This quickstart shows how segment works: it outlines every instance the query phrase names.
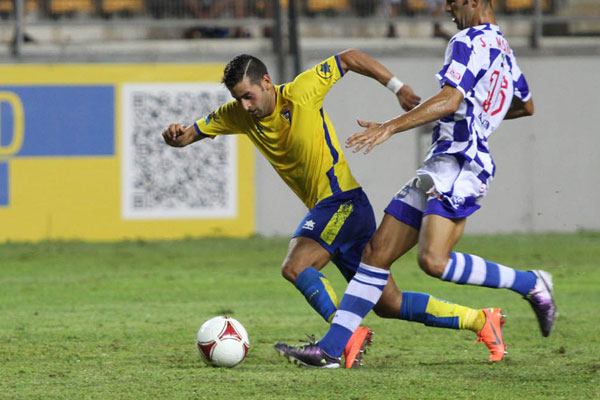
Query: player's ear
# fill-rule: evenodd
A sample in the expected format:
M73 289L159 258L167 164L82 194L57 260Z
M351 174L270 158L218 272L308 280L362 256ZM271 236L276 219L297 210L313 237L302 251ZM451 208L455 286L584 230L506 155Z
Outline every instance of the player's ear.
M269 87L269 86L273 86L273 83L271 78L270 75L266 74L265 74L261 80L263 87L266 91Z

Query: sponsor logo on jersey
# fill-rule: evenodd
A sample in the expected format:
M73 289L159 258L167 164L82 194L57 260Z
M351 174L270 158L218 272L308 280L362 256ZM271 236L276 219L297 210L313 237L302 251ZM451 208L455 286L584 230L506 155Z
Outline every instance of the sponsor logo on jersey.
M448 75L457 81L460 81L462 77L462 75L458 72L451 68L449 68L447 72Z
M482 113L480 113L478 117L482 126L486 129L488 129L490 125L489 121L488 120L484 118L484 114Z

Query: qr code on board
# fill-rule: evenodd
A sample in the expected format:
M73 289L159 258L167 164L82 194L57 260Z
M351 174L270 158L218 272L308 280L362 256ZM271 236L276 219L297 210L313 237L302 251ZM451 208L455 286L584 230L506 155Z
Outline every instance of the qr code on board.
M219 84L125 84L122 89L122 175L123 179L122 210L124 218L195 218L234 217L237 211L237 156L235 135L218 136L214 140L206 139L182 148L172 148L164 142L161 133L171 123L190 125L231 99L228 91Z

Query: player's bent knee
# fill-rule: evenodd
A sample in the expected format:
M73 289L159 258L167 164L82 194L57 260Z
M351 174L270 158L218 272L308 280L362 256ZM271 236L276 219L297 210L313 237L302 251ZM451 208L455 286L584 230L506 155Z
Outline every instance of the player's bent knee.
M303 269L299 268L291 263L287 262L284 262L282 266L281 273L284 278L294 284L298 276L302 271Z
M369 265L375 266L380 268L389 269L394 260L391 256L389 247L385 246L381 241L370 241L365 247L362 257L363 262Z
M372 259L373 257L374 252L372 243L370 242L368 242L365 247L363 251L362 259L365 261L368 261Z
M386 305L377 304L373 309L374 312L378 317L383 318L394 319L398 318L399 314L399 311L397 311Z
M438 278L442 276L446 266L447 262L447 257L441 257L438 255L433 254L429 252L422 252L420 251L418 255L418 263L421 269L426 273L431 276Z

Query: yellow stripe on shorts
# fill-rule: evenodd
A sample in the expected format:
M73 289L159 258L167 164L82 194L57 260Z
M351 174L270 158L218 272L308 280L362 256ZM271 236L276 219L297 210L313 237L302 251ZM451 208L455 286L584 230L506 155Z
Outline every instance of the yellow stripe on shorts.
M320 236L323 241L330 245L335 239L341 228L346 220L353 211L353 205L351 201L347 201L341 205L332 217L324 229Z

